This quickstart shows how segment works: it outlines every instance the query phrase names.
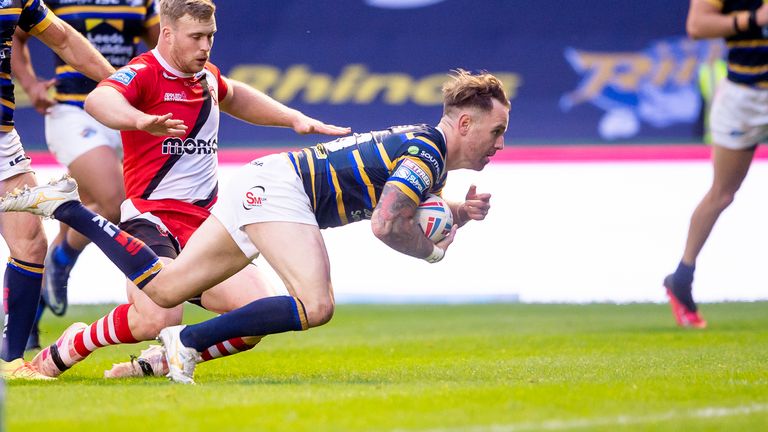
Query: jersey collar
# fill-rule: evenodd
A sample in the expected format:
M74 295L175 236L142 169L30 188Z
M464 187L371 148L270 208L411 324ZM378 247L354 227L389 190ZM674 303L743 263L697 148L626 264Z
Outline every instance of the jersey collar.
M175 76L185 78L194 78L197 74L186 73L179 71L171 66L162 56L156 48L151 50L151 52L159 63L165 70L169 72Z

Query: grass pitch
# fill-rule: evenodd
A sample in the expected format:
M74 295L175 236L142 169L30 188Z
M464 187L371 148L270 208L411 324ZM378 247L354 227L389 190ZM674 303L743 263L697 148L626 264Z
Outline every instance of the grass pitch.
M135 431L150 430L207 431L240 430L269 431L422 431L491 432L551 430L698 430L764 430L768 425L768 303L704 304L703 311L711 326L706 331L684 330L673 327L667 305L523 305L519 304L374 306L342 304L330 324L307 332L269 336L251 352L197 366L196 386L175 385L161 379L104 380L103 371L147 344L102 349L52 383L11 383L7 386L6 425L8 431ZM75 319L90 323L107 311L108 307L73 307L65 319L47 317L43 324L44 342L50 341ZM191 306L185 315L190 323L210 316Z

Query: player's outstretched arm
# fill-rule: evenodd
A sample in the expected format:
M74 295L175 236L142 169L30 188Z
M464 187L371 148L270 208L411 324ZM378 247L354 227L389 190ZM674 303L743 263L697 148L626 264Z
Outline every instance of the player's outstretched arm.
M477 193L476 186L471 184L465 197L465 201L460 203L456 202L449 202L452 213L454 224L460 227L472 220L484 220L488 213L490 208L490 203L491 193Z
M338 136L349 134L352 130L347 127L341 127L333 125L329 125L305 115L299 111L286 106L254 88L236 80L226 79L229 90L225 98L221 102L221 107L223 111L239 119L258 125L288 127L300 134L322 134Z
M37 35L40 40L53 50L62 59L76 70L96 81L100 81L113 73L114 69L109 63L84 37L68 24L51 13L52 22L47 28Z
M188 127L181 120L173 119L171 113L160 116L147 114L133 107L120 92L109 86L101 86L93 90L85 100L85 110L101 123L113 129L120 130L141 130L156 136L185 136Z
M28 95L31 103L37 112L41 114L45 114L46 110L56 102L49 95L48 90L56 83L56 79L43 80L39 80L33 66L27 42L30 35L17 27L13 37L13 54L11 57L11 67L14 77Z
M375 236L390 247L404 254L418 258L426 259L432 262L439 261L447 248L453 241L457 227L452 228L451 233L444 239L436 244L429 240L414 219L418 205L397 187L388 182L384 187L377 205L372 214L371 223L372 230Z

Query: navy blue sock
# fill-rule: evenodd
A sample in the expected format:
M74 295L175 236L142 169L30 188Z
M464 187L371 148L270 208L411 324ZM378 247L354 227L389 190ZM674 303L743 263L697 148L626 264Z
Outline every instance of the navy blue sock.
M673 275L673 279L672 290L675 297L689 309L694 312L698 310L692 295L692 285L695 269L695 265L688 265L681 261Z
M308 328L306 313L303 305L299 299L291 296L276 296L260 299L239 308L198 324L188 326L183 329L180 335L182 343L186 346L201 352L217 343L236 337L273 334L282 332L304 330Z
M40 298L42 283L43 265L24 262L13 258L9 258L4 277L4 287L6 298L4 305L6 317L6 324L3 330L3 338L1 358L7 362L22 357L37 313L37 309Z
M70 201L63 204L55 210L54 217L60 221L65 223L88 238L101 249L108 258L138 287L142 288L162 269L162 265L155 253L140 240L126 233L103 217L93 212L77 201Z
M690 287L692 285L694 274L695 269L695 265L688 265L681 261L678 266L674 273L673 278L675 286L686 286Z
M60 244L55 247L53 253L53 257L58 264L65 265L71 265L75 263L79 256L82 251L75 249L70 246L65 237Z

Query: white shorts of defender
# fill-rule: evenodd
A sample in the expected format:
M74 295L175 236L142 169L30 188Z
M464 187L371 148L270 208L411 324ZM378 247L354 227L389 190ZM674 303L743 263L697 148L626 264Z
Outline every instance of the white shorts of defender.
M243 227L260 222L289 222L318 226L309 198L304 190L303 185L292 164L285 154L273 154L253 161L238 169L222 190L211 212L225 227L244 254L251 259L258 257L259 251L244 232Z
M122 144L119 131L108 128L93 118L83 109L72 105L62 104L57 104L50 108L45 117L45 134L48 148L60 164L68 166L76 159L87 152L99 146L108 146L114 149L122 160Z

